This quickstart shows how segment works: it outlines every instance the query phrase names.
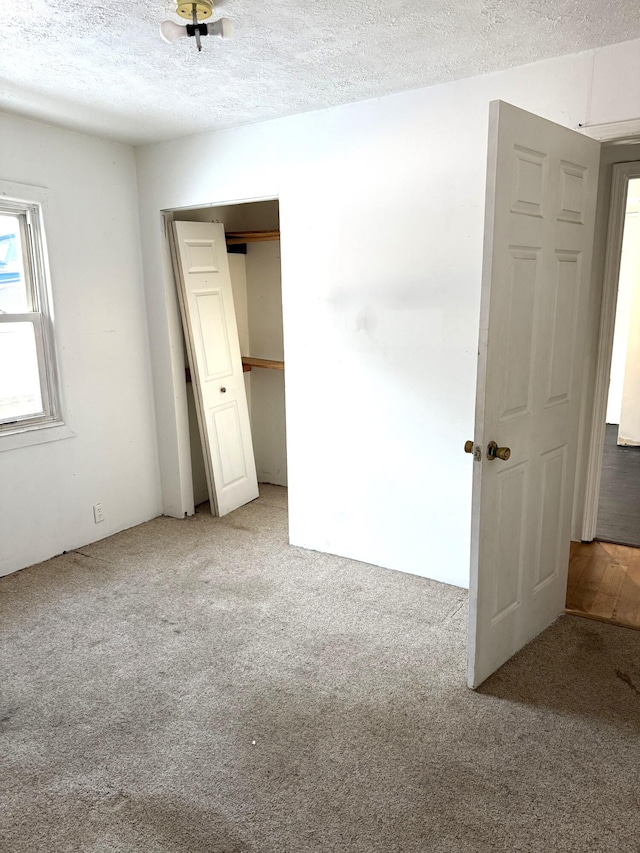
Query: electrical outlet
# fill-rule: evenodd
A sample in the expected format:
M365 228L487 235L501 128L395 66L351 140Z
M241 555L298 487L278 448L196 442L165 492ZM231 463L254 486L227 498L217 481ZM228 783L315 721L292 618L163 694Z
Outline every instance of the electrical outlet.
M93 506L94 520L96 524L104 521L103 507L102 503L98 503Z

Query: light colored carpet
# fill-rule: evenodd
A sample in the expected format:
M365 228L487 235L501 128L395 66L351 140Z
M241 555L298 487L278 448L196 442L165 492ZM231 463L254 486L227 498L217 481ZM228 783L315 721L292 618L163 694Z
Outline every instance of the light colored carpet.
M640 633L564 616L474 694L465 687L466 592L456 588L343 559L289 547L286 543L286 490L265 486L259 500L221 520L204 513L184 521L161 518L1 580L3 660L0 810L3 853L139 853L327 853L464 853L468 851L640 851Z

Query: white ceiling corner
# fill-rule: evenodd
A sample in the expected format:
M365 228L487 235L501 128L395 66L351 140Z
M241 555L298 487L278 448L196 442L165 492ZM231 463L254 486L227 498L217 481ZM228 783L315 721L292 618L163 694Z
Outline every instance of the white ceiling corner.
M230 0L216 6L215 18L224 15L234 21L237 36L229 41L206 37L200 55L192 39L182 39L170 46L159 39L159 23L175 16L173 0L105 1L90 0L33 0L26 6L4 4L0 32L0 109L134 144L249 123L365 99L501 69L640 37L640 6L637 0L497 0L445 2L438 0L388 0L383 4L364 0L279 0L275 4Z

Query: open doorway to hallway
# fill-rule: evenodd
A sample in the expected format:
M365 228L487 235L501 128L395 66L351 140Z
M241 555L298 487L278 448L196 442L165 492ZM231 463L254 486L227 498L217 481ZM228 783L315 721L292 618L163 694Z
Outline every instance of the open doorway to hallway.
M606 416L606 427L596 531L596 539L640 548L640 177L629 181L626 203L609 386Z
M183 222L219 223L224 226L235 317L234 323L239 343L255 464L258 483L287 488L287 466L285 412L284 371L279 215L278 200L271 200L173 211L173 220ZM187 395L194 505L203 509L210 498L205 466L204 440L197 416L197 396L194 392L194 377L187 371Z
M594 542L572 543L567 592L567 611L627 627L640 629L640 177L629 181L626 200L618 282L611 364L595 538Z

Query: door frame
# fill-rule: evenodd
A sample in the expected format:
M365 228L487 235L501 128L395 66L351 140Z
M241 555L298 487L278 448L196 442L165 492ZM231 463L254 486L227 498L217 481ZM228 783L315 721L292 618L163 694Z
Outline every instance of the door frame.
M640 177L640 159L636 162L622 162L613 165L602 290L601 305L589 448L588 452L581 536L582 541L591 541L595 538L606 424L606 413L610 376L623 236L626 200L629 180Z
M277 201L280 207L280 195L268 195L266 196L209 201L185 206L165 208L159 211L162 224L167 317L174 332L178 329L183 346L180 350L175 345L171 350L173 396L176 409L176 437L179 450L177 464L172 466L170 475L178 490L181 498L180 508L174 517L191 517L195 512L187 398L185 375L186 363L184 349L184 334L178 299L178 294L171 256L170 234L172 221L179 216L180 212L234 206L271 201ZM287 334L283 322L283 334L285 353ZM283 287L282 300L283 316L285 295ZM287 417L286 396L285 392L285 425ZM281 258L282 256L282 230L280 226L281 234ZM287 466L289 461L287 447Z

